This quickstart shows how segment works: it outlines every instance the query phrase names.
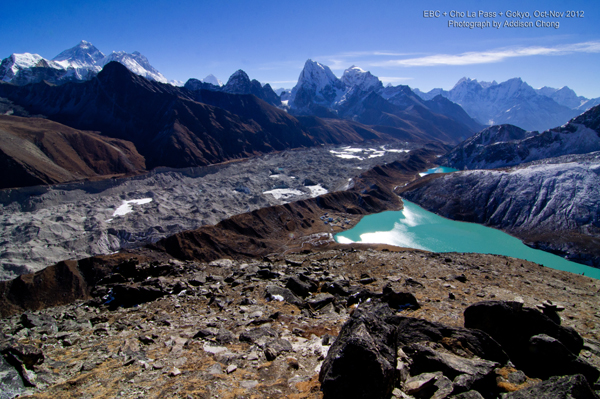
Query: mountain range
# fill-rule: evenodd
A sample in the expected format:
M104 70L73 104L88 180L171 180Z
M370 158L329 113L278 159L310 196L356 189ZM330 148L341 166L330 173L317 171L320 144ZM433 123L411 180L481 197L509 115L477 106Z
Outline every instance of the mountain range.
M386 131L411 132L425 132L431 137L436 137L450 143L460 142L483 127L471 118L459 107L443 98L438 98L431 100L421 100L408 86L384 87L379 79L369 72L353 66L345 71L341 78L337 78L327 66L315 61L307 60L296 85L291 92L288 103L292 115L311 115L323 117L349 119L368 125L377 126Z
M384 87L380 80L369 72L355 66L348 68L338 79L328 67L318 62L307 60L295 86L290 92L279 89L275 93L269 84L263 85L256 80L251 80L243 70L233 73L225 85L212 74L202 80L191 78L186 83L187 89L221 91L234 94L253 94L272 105L286 108L294 115L309 115L330 118L350 119L366 124L383 126L399 130L399 134L414 133L432 127L423 121L437 118L435 125L444 124L446 133L453 131L441 139L452 142L458 142L488 125L511 124L526 130L541 131L559 126L600 102L600 98L588 99L578 95L566 86L559 89L548 87L535 89L519 78L514 78L502 83L480 81L463 78L450 90L434 89L426 93L403 85ZM138 52L128 53L121 51L105 55L89 42L82 41L76 46L62 52L50 61L36 54L14 54L4 59L0 65L0 80L18 85L46 81L57 84L73 81L91 80L108 62L117 61L134 73L154 81L182 86L183 82L169 81ZM430 103L438 95L451 101ZM452 120L440 119L439 114ZM458 104L461 109L450 103Z
M256 80L250 80L249 76L241 69L232 74L225 85L213 75L209 75L202 81L192 78L185 83L184 87L192 91L208 90L211 91L220 91L232 94L252 94L272 105L277 106L282 106L280 98L273 90L269 84L263 85Z
M574 91L567 87L557 89L546 87L536 90L519 78L514 78L501 83L494 82L479 82L473 79L461 78L451 90L435 89L425 93L415 89L415 93L426 101L440 95L461 106L470 116L483 125L490 125L511 124L526 130L542 131L563 125L569 120L595 105L600 104L600 98L589 99L576 95Z
M108 63L116 61L124 65L133 72L148 79L167 84L167 79L149 63L146 57L138 52L128 53L121 51L106 55L89 42L82 40L78 45L62 52L51 60L47 60L39 55L27 53L21 54L13 54L1 61L0 68L0 81L21 85L39 82L43 80L56 84L74 81L83 81L91 79Z
M526 131L512 125L499 125L489 127L474 135L460 144L440 159L442 164L459 169L487 169L517 165L523 163L570 154L583 154L595 151L600 151L600 105L594 107L562 126L547 130L541 133Z
M16 110L22 115L41 115L65 127L79 130L100 132L103 137L130 142L143 158L148 169L160 166L179 168L212 164L282 150L326 144L346 144L374 140L399 140L424 143L432 140L418 136L394 136L394 132L386 133L353 121L307 117L299 119L251 94L232 94L226 92L200 89L195 91L149 80L133 73L120 63L110 62L91 80L78 83L70 82L59 85L42 82L20 86L0 82L0 97L5 99L3 105L9 114Z

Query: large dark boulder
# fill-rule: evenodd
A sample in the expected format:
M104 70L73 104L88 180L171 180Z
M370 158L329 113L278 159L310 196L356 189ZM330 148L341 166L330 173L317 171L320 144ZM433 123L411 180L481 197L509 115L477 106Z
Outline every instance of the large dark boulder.
M305 299L311 292L315 292L318 290L318 286L315 282L300 273L299 275L290 277L287 281L286 288L290 289L293 293Z
M396 348L395 340L396 326L385 321L394 314L387 304L369 302L361 305L356 309L349 321L345 323L338 337L330 349L321 369L319 378L325 399L340 398L377 398L390 397L395 384Z
M405 292L395 291L389 283L382 290L382 301L386 302L393 309L398 310L402 310L408 308L415 309L415 310L420 308L420 306L417 301L417 300L413 294L409 292Z
M547 379L552 376L560 376L572 374L579 374L584 375L590 385L594 384L600 376L600 371L583 359L575 355L570 351L558 340L547 335L541 334L531 338L529 342L528 358L529 364L527 368L531 371L529 376Z
M427 342L431 342L442 345L449 351L459 356L469 358L474 356L504 364L509 360L507 355L499 344L485 332L468 328L452 327L420 319L408 317L395 316L398 330L397 341L398 347L403 347L412 343Z
M521 302L489 301L473 304L464 311L465 327L484 331L498 342L518 368L527 367L529 355L528 351L530 338L536 335L545 334L558 340L571 352L577 356L583 347L583 339L574 329L558 325L545 315L536 309L524 308Z
M542 398L547 399L599 399L590 387L583 375L569 375L562 377L553 377L534 386L506 394L503 399L538 399Z
M121 306L124 307L132 307L137 305L155 300L170 293L164 289L148 286L140 286L136 284L129 285L127 284L118 284L113 286L106 304L112 309L115 309Z

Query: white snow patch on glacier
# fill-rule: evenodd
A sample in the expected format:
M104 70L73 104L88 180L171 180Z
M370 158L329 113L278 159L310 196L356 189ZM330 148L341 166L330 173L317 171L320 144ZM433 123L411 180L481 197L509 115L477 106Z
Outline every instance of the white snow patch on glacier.
M121 206L118 207L115 211L112 216L114 217L117 216L122 216L133 211L132 203L133 204L142 205L153 201L153 199L151 198L142 198L144 199L129 200L125 200L123 201Z

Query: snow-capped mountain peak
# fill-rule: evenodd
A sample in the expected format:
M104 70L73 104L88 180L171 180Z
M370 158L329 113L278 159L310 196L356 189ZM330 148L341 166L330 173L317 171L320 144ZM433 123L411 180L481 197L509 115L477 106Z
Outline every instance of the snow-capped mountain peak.
M312 60L308 59L305 64L298 81L297 86L308 85L312 86L318 91L329 85L334 85L340 81L332 72L329 67Z
M157 70L151 66L147 58L138 52L135 52L130 54L123 51L116 52L113 52L102 59L100 63L102 67L112 61L116 61L127 67L132 72L148 79L163 83L168 83L167 79Z
M207 75L202 81L203 83L207 83L212 84L216 86L222 87L223 85L222 81L221 81L212 74Z
M330 106L339 101L344 95L346 91L346 87L342 81L335 76L329 67L318 62L308 59L305 64L303 69L300 74L297 84L292 90L289 103L292 107L301 108L308 107L312 103L326 106Z
M49 66L57 68L61 67L58 65L54 65L51 63L44 64L45 59L38 54L24 53L20 54L14 53L1 61L0 68L0 81L11 82L23 71L40 66Z
M382 84L378 78L369 72L362 69L354 65L344 71L341 81L348 87L357 87L361 90L366 91L373 89L382 87Z
M70 66L76 68L84 68L97 67L100 62L105 56L102 52L90 43L84 40L82 40L79 44L69 49L62 52L52 59L52 60L57 62L66 68Z
M79 81L91 79L107 64L112 61L116 61L127 67L131 71L148 79L160 82L167 83L167 79L148 62L147 58L138 52L130 54L123 51L114 52L106 56L90 42L82 40L79 44L62 52L51 60L45 59L39 55L26 53L22 54L14 54L4 59L0 65L0 80L21 85L45 80L58 84L70 81Z

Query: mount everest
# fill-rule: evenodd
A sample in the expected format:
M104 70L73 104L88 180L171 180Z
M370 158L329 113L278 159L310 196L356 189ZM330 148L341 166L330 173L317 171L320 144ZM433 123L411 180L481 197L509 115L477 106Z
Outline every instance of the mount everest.
M78 45L62 52L51 60L47 60L39 55L27 53L21 54L14 54L2 60L0 67L0 81L21 85L39 82L43 80L57 84L73 81L79 81L88 80L97 75L105 65L112 61L116 61L124 65L131 71L150 80L165 83L169 81L157 70L151 66L147 58L138 52L128 53L121 51L105 55L91 43L82 40Z

